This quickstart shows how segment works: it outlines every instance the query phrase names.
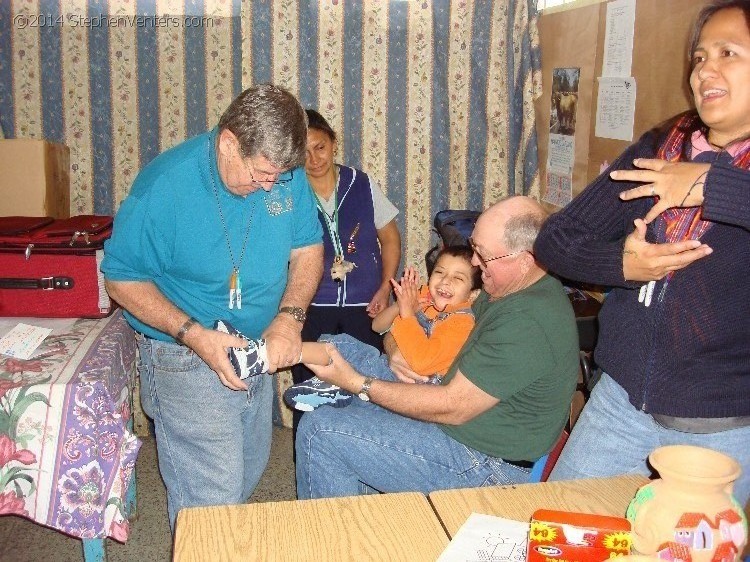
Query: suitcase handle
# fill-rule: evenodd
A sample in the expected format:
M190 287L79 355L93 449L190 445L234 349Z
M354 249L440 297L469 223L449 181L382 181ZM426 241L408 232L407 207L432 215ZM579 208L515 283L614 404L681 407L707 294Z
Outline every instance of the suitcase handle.
M61 289L63 290L72 289L74 285L74 280L70 277L50 277L39 278L0 278L0 289L37 289L48 290Z

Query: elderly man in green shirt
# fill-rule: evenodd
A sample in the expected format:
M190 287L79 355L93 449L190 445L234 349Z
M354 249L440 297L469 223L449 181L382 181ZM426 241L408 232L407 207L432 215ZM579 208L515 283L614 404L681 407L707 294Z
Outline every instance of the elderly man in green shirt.
M338 409L322 407L304 416L296 440L298 498L309 498L354 495L372 489L382 492L419 491L527 482L533 462L551 450L566 422L578 371L578 339L573 310L560 282L546 273L532 253L533 243L547 215L539 204L528 197L515 196L491 206L478 219L470 243L474 251L473 263L482 269L483 291L473 305L477 323L440 386L417 384L425 379L409 371L393 344L387 346L396 375L393 381L376 380L356 371L330 345L331 365L310 367L319 377L359 396L348 408Z

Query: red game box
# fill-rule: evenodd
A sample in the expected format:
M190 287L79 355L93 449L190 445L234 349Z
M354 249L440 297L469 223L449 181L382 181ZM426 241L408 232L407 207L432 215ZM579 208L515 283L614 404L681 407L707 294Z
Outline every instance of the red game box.
M527 562L599 562L615 557L629 554L631 546L631 525L627 519L616 517L548 510L537 510L532 517L529 534L527 553Z

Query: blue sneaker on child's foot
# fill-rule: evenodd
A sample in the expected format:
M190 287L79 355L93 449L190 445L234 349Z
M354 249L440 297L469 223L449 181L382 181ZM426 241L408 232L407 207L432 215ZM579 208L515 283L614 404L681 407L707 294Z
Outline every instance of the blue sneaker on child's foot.
M291 407L300 411L311 411L322 405L327 405L335 407L343 407L348 405L353 399L353 395L337 386L326 382L316 377L314 377L306 381L293 385L284 392L284 400Z
M222 332L227 333L247 340L248 344L247 348L229 348L228 352L228 356L236 373L241 380L249 377L267 372L269 364L266 347L266 343L264 339L252 340L247 338L227 322L218 319L215 325L216 330Z

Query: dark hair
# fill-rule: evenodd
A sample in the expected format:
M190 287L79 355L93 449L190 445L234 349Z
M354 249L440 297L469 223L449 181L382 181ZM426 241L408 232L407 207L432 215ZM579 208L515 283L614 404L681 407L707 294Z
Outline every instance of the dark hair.
M720 11L732 9L740 9L744 14L746 25L750 32L750 0L716 0L701 9L696 18L691 29L688 44L688 73L687 78L689 91L693 91L689 80L693 69L693 55L700 40L700 35L705 25L714 15ZM666 120L653 128L655 147L659 146L665 134L673 128L677 122L686 116L693 116L679 130L689 139L694 132L699 131L708 139L709 128L701 119L696 109L690 109ZM690 160L689 156L691 143L685 142L682 149L682 160ZM732 140L733 143L748 137Z
M337 135L325 118L320 113L313 109L307 109L306 112L308 119L308 129L315 129L325 133L329 136L330 140L335 142L337 139Z
M434 263L432 269L436 266L438 262L443 255L447 255L463 259L469 263L472 269L471 286L472 291L473 290L482 288L481 272L480 267L472 265L473 249L467 245L453 245L443 247L437 255ZM430 275L433 273L430 270Z
M260 84L245 90L234 100L220 118L218 131L229 130L237 137L243 157L263 156L278 168L285 169L303 165L305 160L307 139L307 116L297 99L285 89L271 84Z
M694 23L690 34L688 56L691 61L700 39L700 35L706 23L719 11L730 9L739 9L744 13L746 24L750 32L750 0L717 0L705 6L699 13Z

